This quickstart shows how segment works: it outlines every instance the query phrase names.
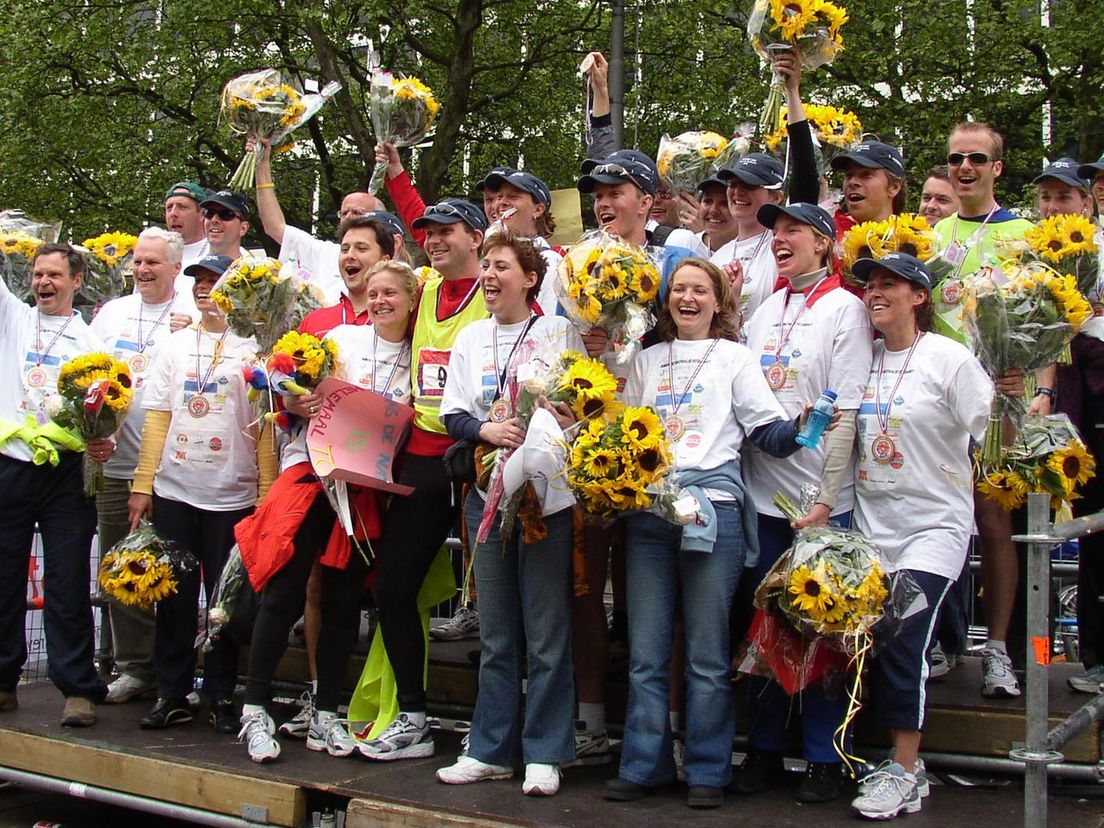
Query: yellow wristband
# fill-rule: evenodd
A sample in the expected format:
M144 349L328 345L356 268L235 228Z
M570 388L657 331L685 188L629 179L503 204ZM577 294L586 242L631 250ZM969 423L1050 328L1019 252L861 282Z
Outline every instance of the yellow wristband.
M269 189L275 189L275 183L263 183L261 184L256 184L255 188L256 190Z

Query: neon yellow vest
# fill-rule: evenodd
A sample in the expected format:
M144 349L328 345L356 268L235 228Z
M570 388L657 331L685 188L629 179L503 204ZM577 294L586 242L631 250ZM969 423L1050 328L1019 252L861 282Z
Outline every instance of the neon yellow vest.
M437 271L431 271L425 282L418 309L412 339L413 363L411 373L412 397L415 410L414 426L428 432L445 434L446 430L439 417L440 406L447 377L447 367L452 346L459 332L468 324L488 316L481 289L477 289L470 301L457 313L443 321L438 321L436 314L440 287L444 279Z

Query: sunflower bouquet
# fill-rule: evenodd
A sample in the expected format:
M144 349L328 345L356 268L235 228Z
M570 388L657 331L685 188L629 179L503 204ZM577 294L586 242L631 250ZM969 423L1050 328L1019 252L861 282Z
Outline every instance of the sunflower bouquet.
M142 520L137 528L112 547L102 558L98 575L99 586L112 598L122 604L148 610L157 602L177 592L180 577L198 568L198 562L192 553L185 551L177 544L162 537L147 520Z
M1062 503L1078 498L1077 488L1095 476L1095 461L1066 415L1058 414L1042 417L1026 417L1014 442L1004 450L998 463L986 466L979 463L977 490L1009 511L1022 507L1029 493L1042 493L1050 495L1052 508L1058 509Z
M1099 248L1095 239L1096 230L1089 218L1075 214L1062 214L1049 217L1027 231L1024 239L1031 257L1044 262L1062 274L1072 276L1075 280L1079 291L1086 296L1092 295L1096 287L1099 274Z
M752 146L755 126L750 123L741 123L727 143L717 154L712 163L711 173L715 174L721 170L735 167L739 160L751 150Z
M656 163L661 182L671 194L683 191L694 192L700 182L712 173L714 164L720 153L726 149L729 140L716 132L702 131L690 131L678 135L673 138L666 134L661 137L657 154Z
M275 69L266 69L239 76L229 81L222 90L220 101L220 114L233 133L253 139L257 146L243 158L228 184L230 189L241 192L253 190L257 164L263 151L260 141L264 139L276 145L320 110L326 101L341 89L341 83L330 82L318 94L305 94L296 80Z
M566 402L579 422L594 419L618 411L617 381L602 362L569 349L552 360L537 362L543 370L537 370L519 384L516 409L520 419L527 421L539 406L542 397L554 404Z
M1041 262L1006 264L1006 270L988 268L981 271L969 281L963 305L964 320L976 354L990 377L996 379L1014 370L1030 372L1055 362L1064 352L1072 338L1092 315L1092 308L1078 290L1074 277L1060 274ZM1001 420L1006 413L1017 419L1025 412L1023 402L998 394L994 398L980 458L983 467L992 467L999 461L1001 454Z
M841 243L843 263L850 282L858 282L851 274L851 269L858 259L870 258L877 260L890 253L900 252L912 255L927 265L936 283L950 272L950 265L938 254L939 244L938 237L925 218L917 214L904 213L892 215L883 221L869 221L856 224L846 231Z
M6 262L0 269L0 275L8 286L10 292L22 301L31 301L30 284L34 258L43 243L56 241L59 225L40 222L27 218L23 212L18 210L0 211L0 253L4 254Z
M230 329L239 336L255 338L261 354L269 355L278 341L287 331L296 329L306 314L320 307L324 303L317 290L302 279L291 268L272 258L256 259L240 258L234 262L220 278L211 291L210 298L226 316Z
M747 35L754 50L769 64L772 51L795 50L804 68L813 69L830 63L843 48L842 27L848 20L847 12L843 7L827 0L754 0L747 27ZM772 69L772 80L769 95L759 121L760 134L764 137L777 128L784 95L783 78Z
M429 87L416 77L400 77L388 72L376 70L371 74L368 102L369 115L378 143L391 143L398 147L412 146L423 140L432 128L440 108L440 104ZM369 193L375 194L384 183L387 164L380 162L374 167L368 188Z
M81 247L85 255L87 270L80 292L81 297L89 304L93 305L123 295L127 290L128 277L131 273L133 252L137 242L137 236L119 231L111 231L83 241Z
M260 402L262 416L274 420L277 426L290 433L295 430L297 418L286 410L272 410L280 407L270 395L261 393L266 390L274 391L281 395L302 395L314 388L324 379L334 374L337 362L337 345L330 339L319 339L312 334L289 330L276 343L262 370L257 364L244 366L247 382L251 387L249 394L251 399ZM259 371L263 375L258 383L254 376Z
M815 142L820 148L819 164L824 167L838 154L851 148L861 140L863 127L859 118L853 112L828 105L804 104L808 124ZM762 143L767 151L784 157L787 151L788 137L788 119L786 110L780 110L777 128L765 136Z
M133 380L128 363L103 352L95 352L71 359L60 368L57 385L61 405L51 418L61 427L80 436L83 441L110 437L119 429L129 409L133 395ZM86 457L84 471L86 494L91 495L104 489L103 464Z
M599 230L587 234L567 252L560 265L555 286L558 297L567 315L581 328L601 327L609 333L617 364L625 365L639 349L641 339L654 323L654 317L648 307L657 297L661 281L658 269L643 249Z
M677 486L669 476L673 464L670 446L662 421L651 407L627 407L614 417L590 420L583 428L573 444L568 462L567 481L586 513L602 519L611 519L621 513L631 511L655 510L666 516L669 504L678 494Z

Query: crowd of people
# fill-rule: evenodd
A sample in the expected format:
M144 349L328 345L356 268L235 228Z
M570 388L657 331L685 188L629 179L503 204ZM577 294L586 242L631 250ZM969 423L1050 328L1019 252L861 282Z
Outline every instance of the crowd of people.
M613 579L615 626L627 633L629 694L619 768L604 790L610 800L634 801L681 779L691 808L720 807L727 792L751 796L777 782L795 749L807 762L797 801L826 803L839 797L844 774L833 736L846 717L847 693L838 671L791 696L767 676L748 677L748 757L735 771L730 760L736 726L732 665L747 625L752 591L802 528L830 523L865 534L918 583L928 603L872 662L874 720L891 733L893 752L860 783L852 807L864 817L884 819L919 810L930 789L920 752L928 681L953 668L965 652L967 550L977 525L987 628L981 693L997 698L1021 694L1007 646L1018 573L1010 513L973 493L971 447L983 438L993 394L1024 395L1021 374L990 380L965 341L959 292L945 291L922 261L900 251L854 265L858 289L844 283L836 244L855 222L886 219L906 209L906 180L920 178L895 146L867 140L834 158L827 173L842 180L842 200L829 201L800 95L800 61L785 52L773 64L786 85L788 162L752 151L686 193L667 192L649 155L612 144L605 59L593 54L587 154L576 183L601 229L647 250L662 275L657 325L633 360L622 365L601 328L579 329L557 309L551 189L533 172L497 166L478 183L482 204L456 197L425 204L392 145L377 147L394 213L370 193L352 192L341 202L336 242L319 239L285 222L267 144L257 164L255 206L242 194L180 181L164 193L165 226L142 230L133 257L134 293L106 302L88 326L72 308L86 265L68 244L43 244L34 260L31 307L0 286L0 389L0 711L15 710L24 649L24 583L35 526L43 535L49 677L65 697L62 725L94 725L97 705L157 696L140 727L159 730L192 721L199 589L210 591L236 542L258 596L242 707L235 704L239 651L229 637L205 654L202 687L216 731L237 734L255 763L277 761L283 738L304 738L311 750L384 762L429 757L435 752L425 688L426 641L417 595L446 538L464 524L478 598L435 632L443 639L479 635L479 688L470 735L457 761L435 772L446 785L510 778L523 765L525 795L553 796L567 767L611 762L603 696L611 643L602 594ZM257 344L232 332L210 297L215 281L239 258L254 208L264 232L326 293L331 305L307 316L300 329L338 344L338 377L413 410L413 425L395 470L407 496L357 490L353 504L376 553L371 565L340 530L300 431L283 448L259 427L239 371ZM458 441L516 449L525 439L512 392L527 353L550 350L585 352L606 362L627 405L651 406L666 426L679 484L695 494L701 519L684 527L653 514L579 530L575 501L567 487L533 479L540 532L484 524L485 478L460 488L445 471L445 456ZM1019 237L1032 225L996 202L993 185L1002 172L1003 141L986 123L962 123L947 138L947 165L926 173L917 209L934 227L964 278L982 266L996 237ZM95 533L104 551L146 518L203 564L151 612L108 602L116 676L108 686L94 669L88 552ZM88 442L83 454L105 464L106 486L92 501L81 482L82 452L51 446L48 412L60 366L82 354L103 349L130 363L135 402L117 435ZM341 715L342 687L369 573L399 712L358 740ZM1068 413L1096 453L1104 344L1087 332L1073 340L1071 364L1043 370L1031 411ZM1085 671L1070 680L1075 690L1104 690L1104 570L1092 536L1081 543L1079 627ZM1094 216L1104 200L1104 164L1060 159L1035 179L1040 217L1068 211ZM298 715L278 727L272 716L273 678L293 625L302 616L313 684ZM796 439L813 401L827 387L837 392L834 424L816 449L801 449ZM774 491L794 492L815 483L815 504L794 523L771 503ZM308 422L324 400L310 392L284 400L288 410ZM543 410L569 435L576 418L569 407L542 401ZM1083 515L1104 506L1100 485L1090 484L1074 511Z

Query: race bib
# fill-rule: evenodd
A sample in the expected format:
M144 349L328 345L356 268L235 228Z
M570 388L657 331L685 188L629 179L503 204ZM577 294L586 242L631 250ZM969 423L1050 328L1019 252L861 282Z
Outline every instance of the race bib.
M447 378L447 369L450 352L442 350L422 349L419 353L419 358L417 379L419 396L425 398L442 398Z

